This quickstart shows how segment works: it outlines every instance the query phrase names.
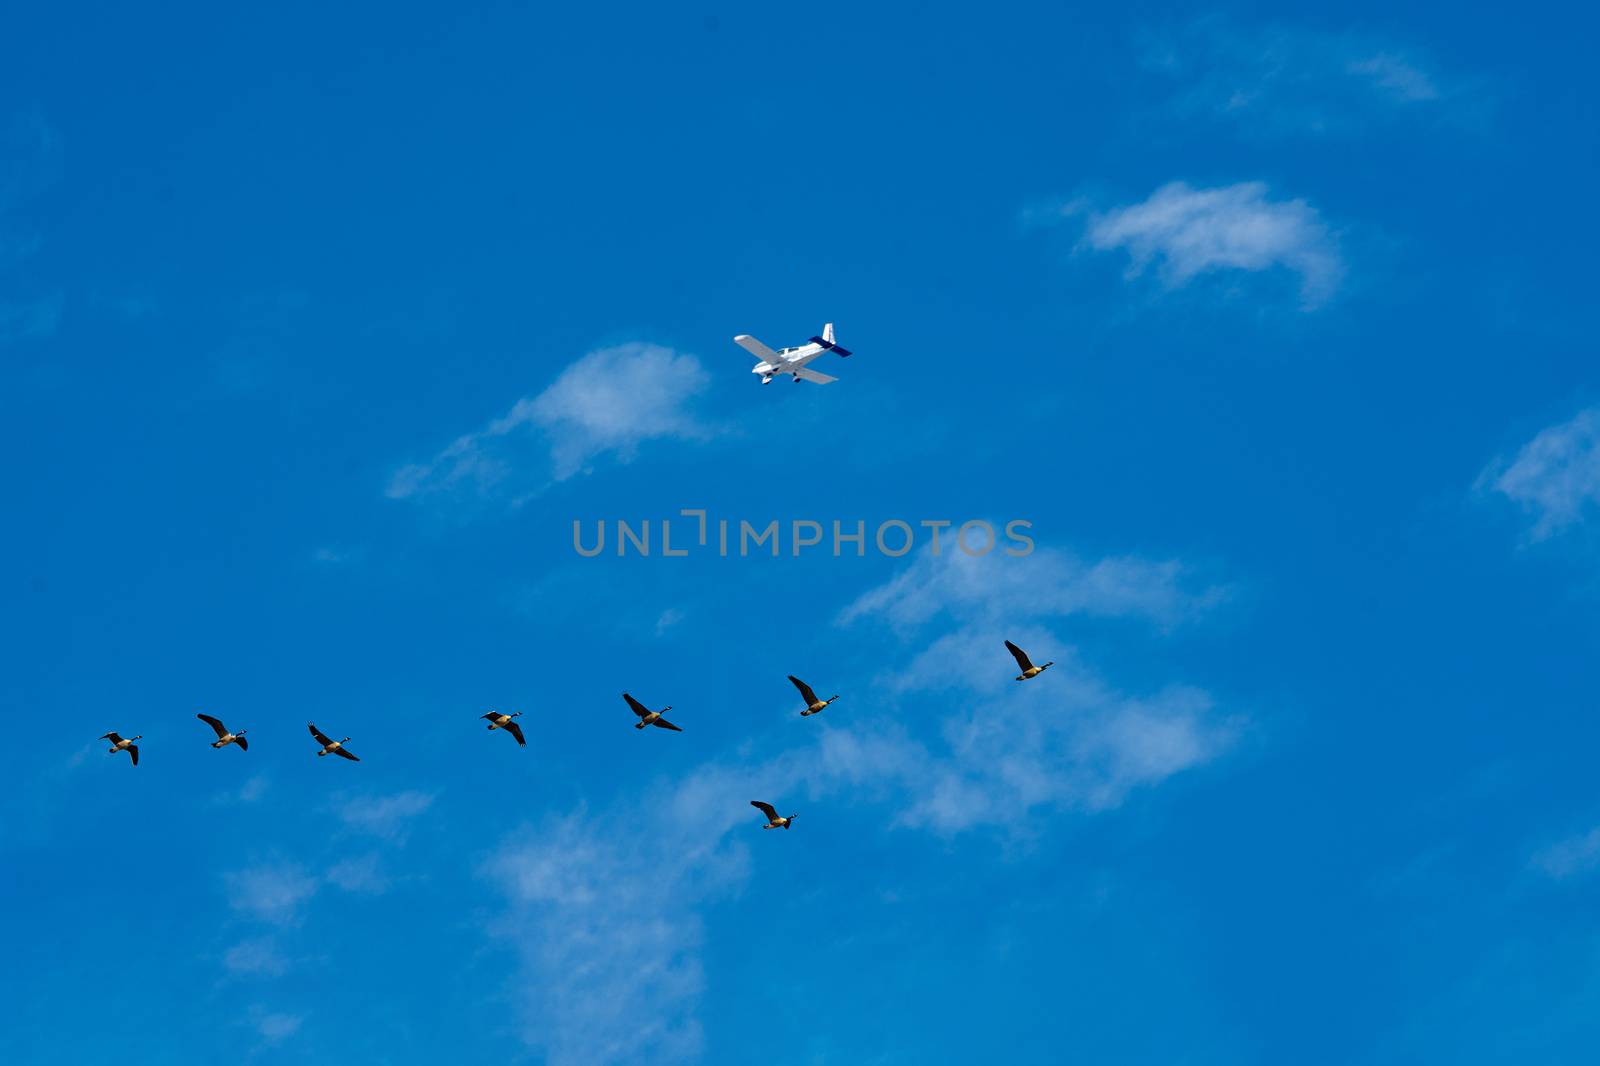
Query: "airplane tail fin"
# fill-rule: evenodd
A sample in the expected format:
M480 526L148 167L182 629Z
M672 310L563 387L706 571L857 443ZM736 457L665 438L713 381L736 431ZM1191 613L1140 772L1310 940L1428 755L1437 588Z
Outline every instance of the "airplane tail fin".
M842 357L847 357L851 355L851 351L836 344L833 323L826 323L821 336L810 338L811 342L821 345L825 350L829 350Z

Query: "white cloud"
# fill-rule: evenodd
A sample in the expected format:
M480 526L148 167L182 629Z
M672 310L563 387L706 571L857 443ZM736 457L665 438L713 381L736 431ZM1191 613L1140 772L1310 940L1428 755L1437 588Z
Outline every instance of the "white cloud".
M1569 421L1544 429L1520 449L1509 463L1502 461L1493 464L1479 477L1479 488L1487 487L1507 497L1536 519L1531 535L1539 541L1584 519L1587 510L1600 502L1600 407L1585 410Z
M386 839L403 841L412 820L429 809L435 798L433 794L414 790L407 790L389 795L342 796L337 802L336 809L339 817L347 826Z
M1174 624L1216 603L1224 591L1214 587L1193 592L1183 587L1184 570L1176 561L1152 561L1131 557L1109 557L1089 563L1055 549L1039 549L1027 556L1011 557L998 552L976 557L953 549L936 556L926 550L892 580L861 595L839 615L842 623L878 616L898 628L924 624L939 617L994 618L1022 613L1029 617L1085 614L1103 617L1143 617L1165 625Z
M1143 696L1121 692L1104 682L1046 630L1016 625L1009 632L1039 660L1057 664L1038 680L1017 684L1002 631L979 626L961 628L937 639L884 686L900 696L904 716L917 723L915 731L862 724L849 735L827 735L832 748L803 776L810 786L824 792L870 784L900 796L897 822L947 835L985 828L1025 833L1039 811L1095 812L1116 808L1136 789L1151 786L1218 756L1233 742L1239 723L1218 713L1211 695L1193 686L1170 684Z
M1198 615L1226 595L1219 587L1188 589L1181 564L1121 556L1086 562L1064 553L1042 550L1023 558L924 553L883 586L866 592L840 615L841 624L880 619L917 649L901 669L884 673L879 684L919 717L915 737L896 731L861 738L860 749L832 752L836 772L858 783L873 767L851 765L853 755L865 755L910 796L901 818L949 834L983 826L1020 828L1036 809L1099 810L1117 806L1133 788L1150 785L1213 757L1230 745L1238 724L1215 712L1213 698L1197 688L1171 683L1143 696L1121 692L1102 681L1049 626L1071 615L1144 618L1165 626ZM1005 642L1009 638L1054 667L1038 680L1019 684Z
M301 866L291 863L266 863L223 875L231 906L264 921L285 925L297 919L300 905L313 896L319 888L319 881Z
M1083 243L1098 251L1125 249L1131 257L1130 275L1137 275L1154 263L1167 286L1178 288L1200 275L1219 270L1261 271L1282 267L1299 275L1302 306L1309 311L1325 302L1336 289L1344 272L1336 241L1316 210L1302 200L1270 200L1264 183L1250 182L1199 190L1179 181L1160 187L1145 201L1090 216Z
M26 271L27 262L43 245L40 227L19 217L24 205L53 181L61 162L60 140L54 129L37 114L21 114L0 125L0 346L52 337L58 329L65 304L65 293L44 290Z
M694 1013L704 987L700 955L702 924L695 907L743 877L733 853L718 854L726 829L701 817L682 824L658 807L627 804L600 818L581 810L510 838L485 869L506 895L508 909L495 925L495 935L519 954L527 988L519 998L524 1040L543 1051L550 1066L570 1066L641 1061L675 1061L696 1056L701 1047L701 1029Z
M1600 828L1596 828L1585 833L1556 843L1545 848L1534 856L1532 865L1552 878L1560 880L1590 872L1600 865Z
M230 947L223 957L224 967L231 973L238 975L273 977L280 976L288 970L288 964L272 939L263 937L243 940Z
M320 872L292 860L262 861L238 870L225 872L221 875L230 906L254 919L277 926L297 925L303 906L328 885L345 891L375 894L386 891L390 884L382 869L378 855L369 853L340 858ZM353 812L340 808L343 821L354 829L374 835L399 846L404 843L409 821L432 805L432 795L418 792L404 792L389 796L370 799Z
M303 1016L284 1013L271 1012L257 1014L254 1023L259 1034L268 1044L277 1044L295 1035L300 1029L304 1020Z
M1436 100L1440 97L1440 90L1429 75L1405 57L1391 52L1380 52L1370 57L1352 60L1346 68L1351 74L1367 78L1378 88L1385 91L1398 101L1412 103Z
M1172 684L1135 696L1101 682L1045 624L1068 614L1145 617L1164 624L1189 617L1216 599L1215 591L1187 592L1181 565L1123 558L1084 562L1064 554L976 559L958 553L912 560L904 572L844 610L841 624L886 623L905 637L905 647L930 646L878 678L879 692L846 693L857 706L879 705L878 716L831 710L843 728L824 718L804 741L765 761L711 759L682 777L632 790L598 813L582 808L509 837L483 870L507 900L492 932L520 960L524 979L522 1034L554 1066L683 1059L700 1049L702 910L710 901L739 893L749 877L747 840L761 836L748 800L763 797L796 814L818 799L890 805L895 826L947 836L988 829L1026 834L1041 811L1099 812L1115 807L1130 793L1215 758L1231 741L1237 723L1217 714L1210 695L1194 687ZM1004 634L1059 661L1041 680L1018 685Z
M632 461L643 442L659 439L704 439L710 431L691 411L692 401L707 388L710 377L695 357L653 344L632 343L591 352L567 367L543 393L519 401L507 414L477 431L458 438L428 462L404 467L393 476L386 493L397 500L441 492L525 495L548 483L562 481L588 470L593 462L609 455L621 462Z
M242 804L252 804L260 801L267 793L270 783L269 779L263 774L254 774L248 778L236 789L224 790L213 797L212 802L223 805Z
M58 292L28 300L0 302L0 345L9 344L22 341L47 339L55 334L60 322L64 304L64 296Z
M327 882L345 891L369 894L380 894L388 890L389 881L382 868L379 857L375 852L341 860L330 867L325 875Z
M1441 105L1460 96L1458 89L1445 87L1429 62L1417 52L1377 38L1348 33L1332 33L1277 26L1241 27L1220 18L1205 18L1185 28L1155 36L1146 43L1145 67L1182 84L1169 106L1181 116L1203 116L1236 123L1239 131L1252 134L1353 134L1381 122L1441 114Z

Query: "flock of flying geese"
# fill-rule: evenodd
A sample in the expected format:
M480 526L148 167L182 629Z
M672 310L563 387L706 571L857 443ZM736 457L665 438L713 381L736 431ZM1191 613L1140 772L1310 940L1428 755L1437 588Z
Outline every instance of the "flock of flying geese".
M634 726L641 731L648 726L682 732L681 728L662 717L672 709L670 705L653 712L625 691L623 698L638 719ZM230 731L219 718L200 712L196 717L210 727L217 736L211 747L219 749L231 744L248 751L247 730ZM350 737L333 740L313 723L308 723L309 733L320 746L316 756L336 755L351 761L360 761L359 757L344 747ZM520 747L527 745L521 727L514 721L521 713L488 712L480 717L488 721L488 731L503 730L511 735ZM806 704L800 715L804 718L819 713L839 698L836 694L823 701L807 683L789 674L787 679L795 686ZM1016 661L1021 672L1015 680L1024 681L1036 677L1054 664L1053 660L1036 666L1019 646L1006 639L1005 645ZM113 730L99 739L111 741L110 754L127 751L134 766L138 766L140 735L125 739ZM769 819L762 829L789 828L795 815L780 816L770 803L754 800L750 803Z

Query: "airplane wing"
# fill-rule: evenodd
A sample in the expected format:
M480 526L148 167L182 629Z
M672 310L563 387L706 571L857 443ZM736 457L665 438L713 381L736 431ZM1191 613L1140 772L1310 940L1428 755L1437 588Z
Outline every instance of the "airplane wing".
M746 349L753 356L760 360L776 364L782 361L776 352L750 335L739 335L734 338L735 343Z
M802 366L790 372L803 379L818 384L826 384L836 382L837 378L812 370Z

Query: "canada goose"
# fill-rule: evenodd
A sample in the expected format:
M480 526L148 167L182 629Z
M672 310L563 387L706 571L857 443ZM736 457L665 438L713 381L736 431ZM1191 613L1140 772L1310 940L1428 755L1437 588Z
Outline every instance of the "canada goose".
M210 726L215 732L218 739L210 745L219 749L231 743L236 744L242 750L248 750L248 742L244 739L244 735L247 731L242 730L237 733L229 732L221 721L214 717L200 712L196 717Z
M509 715L495 712L490 712L480 716L490 722L488 730L503 729L511 734L520 746L525 746L525 738L520 726L513 721L521 712L513 713Z
M796 816L792 814L785 817L779 817L775 809L771 804L760 801L751 801L751 805L760 810L768 818L768 823L761 828L765 829L782 828L787 830Z
M659 711L650 711L628 694L624 692L623 697L633 711L641 719L636 724L636 728L641 730L650 725L674 731L682 731L681 728L665 720L662 716L665 712L672 709L670 705Z
M344 743L351 739L347 737L335 742L324 734L312 723L307 723L311 734L322 746L316 755L320 757L329 754L336 754L352 761L360 761L358 757L343 747Z
M119 734L113 731L106 734L100 739L112 741L112 746L107 753L114 754L120 751L127 751L131 757L132 765L137 766L139 758L139 749L134 742L142 738L142 734L129 739L122 738Z
M1007 639L1004 644L1016 660L1022 672L1015 680L1024 681L1037 676L1055 663L1052 661L1036 667L1023 650Z
M788 675L788 678L799 691L806 703L806 709L801 712L801 717L813 715L820 712L827 706L839 698L836 694L825 700L819 700L812 688L804 682L792 675Z

